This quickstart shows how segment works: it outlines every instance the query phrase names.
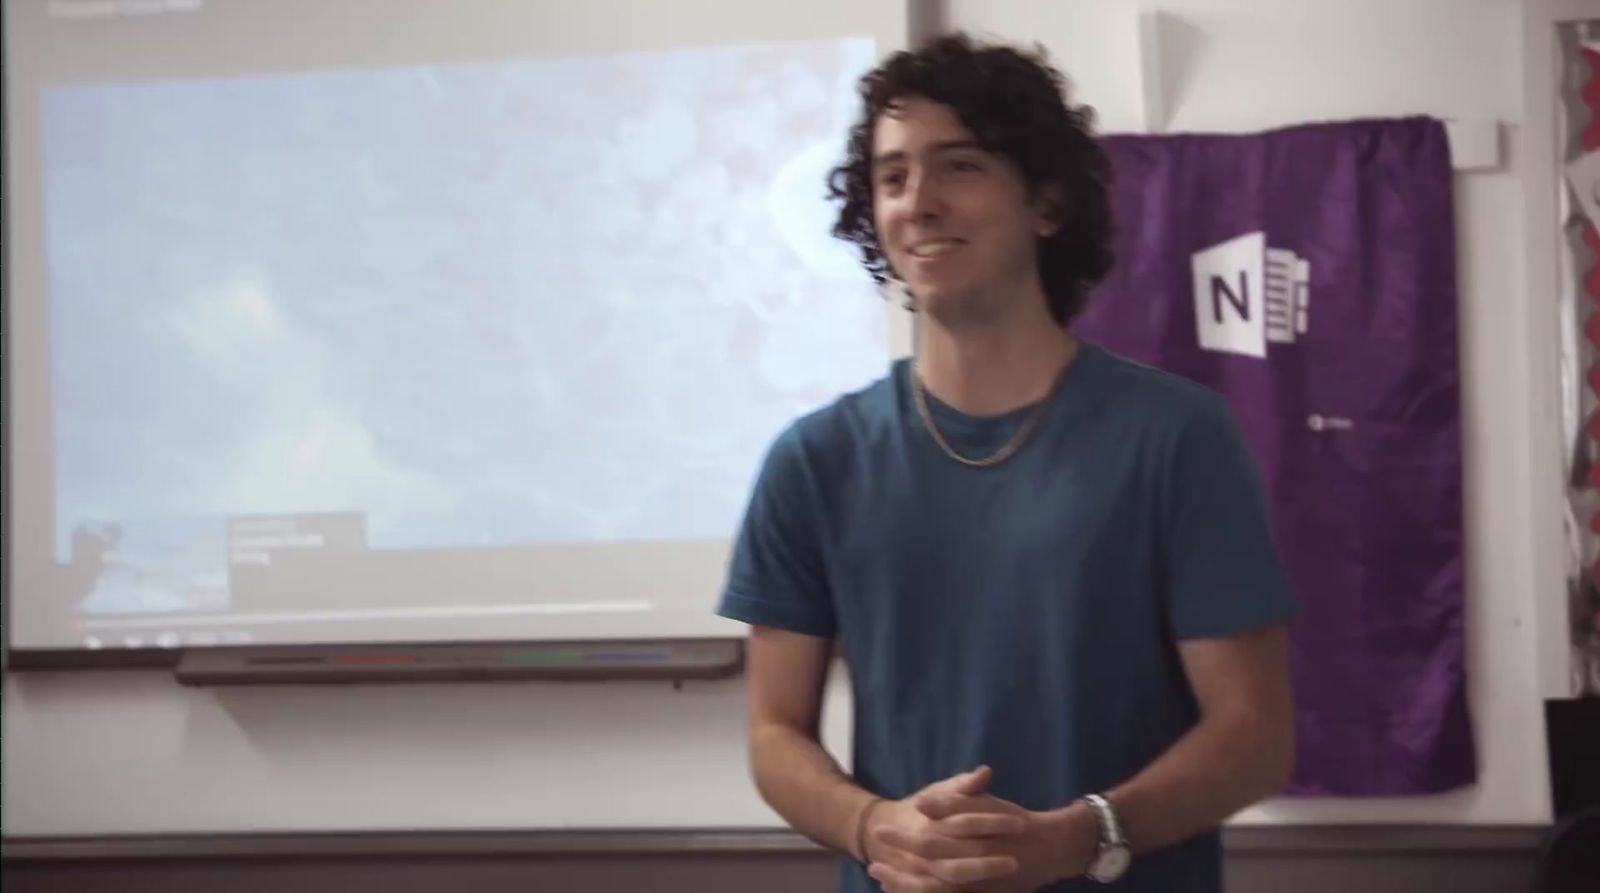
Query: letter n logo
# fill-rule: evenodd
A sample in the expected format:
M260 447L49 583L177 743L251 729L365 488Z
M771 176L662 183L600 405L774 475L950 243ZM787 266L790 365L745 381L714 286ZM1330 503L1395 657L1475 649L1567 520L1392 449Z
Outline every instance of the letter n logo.
M1194 253L1192 257L1195 309L1199 344L1204 349L1264 358L1266 354L1266 331L1264 261L1266 251L1264 232L1252 232Z

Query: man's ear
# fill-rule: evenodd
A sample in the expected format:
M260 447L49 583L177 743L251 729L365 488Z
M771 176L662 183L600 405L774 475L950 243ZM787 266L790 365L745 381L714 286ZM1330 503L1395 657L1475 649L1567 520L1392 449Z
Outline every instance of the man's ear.
M1034 227L1036 237L1047 238L1058 232L1065 221L1066 195L1064 185L1056 181L1039 186L1033 202L1036 217Z

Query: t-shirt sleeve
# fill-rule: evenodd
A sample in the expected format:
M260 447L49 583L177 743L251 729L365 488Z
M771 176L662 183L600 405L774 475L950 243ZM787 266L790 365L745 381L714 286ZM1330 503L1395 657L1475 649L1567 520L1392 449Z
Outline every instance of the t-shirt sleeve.
M1268 510L1257 467L1233 419L1220 399L1211 399L1186 421L1173 446L1166 475L1164 519L1167 610L1175 636L1179 639L1222 636L1289 621L1296 615L1297 605L1274 541Z
M824 566L819 525L821 518L812 470L808 467L798 428L790 427L771 445L760 471L737 538L729 566L728 577L717 611L719 615L751 624L770 626L826 638L835 636L836 620Z

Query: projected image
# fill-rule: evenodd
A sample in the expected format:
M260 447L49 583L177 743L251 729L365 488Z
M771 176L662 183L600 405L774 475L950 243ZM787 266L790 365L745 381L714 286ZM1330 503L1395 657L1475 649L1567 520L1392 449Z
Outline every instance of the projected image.
M43 95L46 241L49 264L57 560L73 569L102 568L78 589L87 611L209 610L227 604L230 561L225 524L240 517L358 517L366 550L385 551L726 538L734 529L762 450L787 419L884 373L888 355L885 311L847 246L832 240L824 184L854 110L853 79L875 59L871 40L842 40L606 56L49 88Z

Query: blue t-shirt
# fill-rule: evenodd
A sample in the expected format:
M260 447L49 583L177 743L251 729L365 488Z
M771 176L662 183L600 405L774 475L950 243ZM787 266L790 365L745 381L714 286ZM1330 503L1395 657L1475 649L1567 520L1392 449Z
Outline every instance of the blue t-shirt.
M1127 780L1163 753L1196 722L1199 711L1176 651L1177 640L1238 632L1290 620L1295 604L1274 546L1256 469L1219 395L1084 342L1022 450L995 468L968 468L943 453L923 425L910 394L908 361L897 361L887 377L793 423L771 446L747 510L718 612L733 619L840 640L854 692L853 777L869 791L895 799L984 762L993 768L992 793L1032 810L1054 809ZM1221 889L1220 835L1212 832L1137 858L1116 889L1196 893ZM991 418L966 415L929 397L931 413L948 443L969 458L990 455L1018 431L1033 407ZM842 888L851 893L878 889L861 865L845 860ZM1106 889L1081 879L1054 889Z

